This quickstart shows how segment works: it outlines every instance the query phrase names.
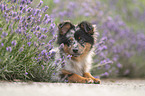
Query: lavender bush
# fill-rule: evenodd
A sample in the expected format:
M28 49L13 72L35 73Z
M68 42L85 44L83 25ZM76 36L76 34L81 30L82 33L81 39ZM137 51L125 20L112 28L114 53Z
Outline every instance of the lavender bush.
M118 75L119 72L119 76L136 77L143 77L145 76L145 72L144 70L145 66L144 63L144 59L143 59L145 55L144 54L145 44L144 46L145 39L145 35L144 31L145 31L144 27L143 27L145 23L143 22L145 18L144 17L144 11L145 7L143 7L143 1L134 0L132 1L128 0L125 2L124 2L117 0L111 0L108 2L107 0L107 3L111 5L107 9L116 11L114 13L120 14L120 16L118 15L114 17L108 18L107 19L105 23L104 21L103 27L100 29L105 30L103 29L107 30L102 32L106 33L107 31L111 31L110 32L108 35L110 38L111 39L107 41L110 46L108 48L109 53L110 52L112 52L112 60L114 59L115 64L116 62L116 67L119 69L115 71ZM110 44L113 40L114 44ZM123 17L124 21L122 19ZM114 41L115 39L115 43Z
M41 1L36 5L35 6L37 7L30 7L32 4L32 0L2 0L0 3L0 79L12 80L17 79L27 80L44 81L49 81L52 73L54 73L55 69L51 66L50 62L52 61L52 55L54 54L50 54L49 51L53 48L53 44L56 39L55 33L56 31L55 22L54 24L53 20L46 12L48 8L47 6L43 7L42 8L43 1Z
M135 31L140 32L144 32L145 28L144 29L145 21L144 23L145 17L145 1L141 0L135 0L129 1L131 0L126 0L126 2L118 0L103 0L105 4L106 2L108 6L109 11L110 10L113 10L118 16L119 14L122 19L123 17L123 19L127 24L127 25L132 27Z

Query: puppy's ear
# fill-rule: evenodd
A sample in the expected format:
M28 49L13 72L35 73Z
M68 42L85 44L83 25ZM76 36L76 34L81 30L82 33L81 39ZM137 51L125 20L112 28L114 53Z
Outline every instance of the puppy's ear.
M59 33L59 34L63 35L67 33L69 29L70 29L74 26L69 22L63 22L58 25Z
M82 22L78 25L78 26L87 33L91 35L95 34L94 33L94 28L91 23L87 22L88 21L84 21Z

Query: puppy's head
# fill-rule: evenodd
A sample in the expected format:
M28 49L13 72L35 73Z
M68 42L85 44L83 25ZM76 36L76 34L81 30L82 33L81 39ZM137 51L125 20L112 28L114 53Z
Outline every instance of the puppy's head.
M88 22L84 21L77 25L74 25L69 22L64 22L60 23L58 27L59 31L58 40L58 44L62 44L63 42L64 46L63 51L68 55L72 55L72 59L73 59L77 60L76 59L85 57L89 52L91 49L94 43L94 40L93 36L94 32L94 28L92 24Z

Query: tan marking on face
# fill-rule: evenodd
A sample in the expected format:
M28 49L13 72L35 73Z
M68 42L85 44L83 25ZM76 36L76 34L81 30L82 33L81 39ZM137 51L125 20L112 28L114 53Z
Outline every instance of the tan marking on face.
M74 61L79 61L83 60L84 57L89 53L91 46L91 44L90 43L86 43L84 46L86 47L81 47L83 46L79 45L79 51L81 51L81 55L77 57L72 56L71 59L76 60ZM72 55L71 52L72 48L71 50L72 47L68 47L66 43L64 46L64 52L68 55Z
M69 48L66 43L63 48L65 53L68 55L72 55L69 53Z

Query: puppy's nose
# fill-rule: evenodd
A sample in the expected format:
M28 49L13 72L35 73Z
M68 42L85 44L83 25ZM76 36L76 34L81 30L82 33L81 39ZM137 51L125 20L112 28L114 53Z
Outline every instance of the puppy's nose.
M78 49L73 49L73 52L76 53L78 52Z

